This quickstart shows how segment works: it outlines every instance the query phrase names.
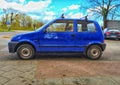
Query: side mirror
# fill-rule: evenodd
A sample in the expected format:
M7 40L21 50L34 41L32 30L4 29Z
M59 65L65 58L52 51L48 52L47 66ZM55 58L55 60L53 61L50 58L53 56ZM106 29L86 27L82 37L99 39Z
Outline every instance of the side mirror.
M48 31L45 29L44 32L45 33Z
M49 32L51 32L50 29L51 28L48 28L44 30L44 33Z

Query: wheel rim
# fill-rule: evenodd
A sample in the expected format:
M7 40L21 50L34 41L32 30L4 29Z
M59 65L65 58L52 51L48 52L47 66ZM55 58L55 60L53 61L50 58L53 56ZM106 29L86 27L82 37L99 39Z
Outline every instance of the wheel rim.
M27 58L31 57L32 51L31 49L27 48L22 48L20 51L20 53L21 57L26 58Z
M100 52L99 49L95 48L94 48L92 49L91 50L91 55L95 58L99 57L100 56Z

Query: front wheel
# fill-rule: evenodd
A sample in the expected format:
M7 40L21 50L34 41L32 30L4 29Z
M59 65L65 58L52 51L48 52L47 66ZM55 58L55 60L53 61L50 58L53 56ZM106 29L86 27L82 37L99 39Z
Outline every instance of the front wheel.
M17 54L19 57L20 58L25 60L34 58L35 56L35 51L33 47L31 45L27 44L23 44L19 46L17 50Z
M97 45L93 45L91 46L87 49L86 56L88 58L94 60L96 60L100 58L102 54L102 50L100 46Z

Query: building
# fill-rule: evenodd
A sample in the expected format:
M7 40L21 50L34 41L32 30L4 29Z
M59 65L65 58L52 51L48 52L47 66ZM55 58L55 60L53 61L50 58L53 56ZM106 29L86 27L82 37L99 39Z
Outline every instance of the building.
M120 20L107 20L107 28L114 29L119 29L120 31Z

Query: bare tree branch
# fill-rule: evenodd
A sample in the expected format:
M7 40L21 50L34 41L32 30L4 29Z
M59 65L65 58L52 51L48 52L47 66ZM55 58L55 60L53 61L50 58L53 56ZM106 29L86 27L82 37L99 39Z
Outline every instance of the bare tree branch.
M103 19L104 29L107 25L107 19L111 17L111 19L115 19L113 18L117 16L119 17L119 15L120 11L117 12L116 8L117 9L119 9L120 10L119 7L120 9L120 4L118 0L87 0L89 1L91 6L88 7L92 7L88 9L96 15L96 16L101 15L103 16L101 16Z
M120 7L120 4L116 4L110 8L109 11L115 8Z

